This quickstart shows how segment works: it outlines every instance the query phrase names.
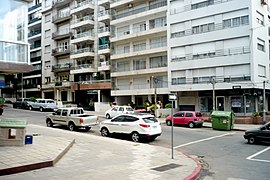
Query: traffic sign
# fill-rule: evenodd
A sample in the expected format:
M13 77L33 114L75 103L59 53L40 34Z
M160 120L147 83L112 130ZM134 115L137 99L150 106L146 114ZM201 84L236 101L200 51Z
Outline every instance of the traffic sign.
M175 98L177 98L175 94L169 94L169 101L173 101L177 99Z

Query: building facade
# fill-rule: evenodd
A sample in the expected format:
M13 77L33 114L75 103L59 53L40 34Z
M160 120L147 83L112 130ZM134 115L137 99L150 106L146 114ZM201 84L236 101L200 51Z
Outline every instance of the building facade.
M176 1L170 1L168 8L168 66L169 70L168 74L169 88L171 92L176 92L178 99L178 108L183 110L187 109L205 112L209 112L213 109L220 110L232 110L236 113L252 113L256 111L263 111L263 89L266 89L266 100L268 99L269 91L269 21L269 9L266 1L256 0L248 0L244 1L232 0L219 1L211 0L202 1L202 0L180 0ZM268 106L266 102L266 112Z
M32 1L1 0L0 4L1 8L0 19L0 77L1 95L5 98L16 98L18 90L22 88L21 83L18 78L18 74L24 73L28 72L32 70L32 66L30 64L30 47L28 43L28 3Z

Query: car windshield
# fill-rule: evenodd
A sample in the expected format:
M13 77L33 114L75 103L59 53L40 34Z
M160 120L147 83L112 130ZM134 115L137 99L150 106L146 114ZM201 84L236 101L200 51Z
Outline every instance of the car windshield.
M129 107L127 107L126 110L129 111L133 111L133 108Z
M142 118L145 123L155 123L159 121L154 117L144 117L146 118Z
M202 114L200 112L196 112L196 117L202 117Z

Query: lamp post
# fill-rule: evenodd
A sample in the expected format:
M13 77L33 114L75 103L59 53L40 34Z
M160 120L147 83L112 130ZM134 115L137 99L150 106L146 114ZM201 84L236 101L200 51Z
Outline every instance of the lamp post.
M265 85L266 81L263 81L263 120L262 124L265 124L266 122L266 100L265 89Z
M211 81L213 92L213 111L215 111L215 103L216 105L215 100L215 87L216 81L214 77L212 77Z
M155 103L154 108L154 114L156 118L156 111L157 101L156 103L157 99L157 91L156 86L157 80L155 76L152 76L152 78L154 89L154 99Z

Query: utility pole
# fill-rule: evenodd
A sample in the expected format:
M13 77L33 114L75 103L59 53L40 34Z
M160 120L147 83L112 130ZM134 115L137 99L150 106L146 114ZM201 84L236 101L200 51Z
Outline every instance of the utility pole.
M211 82L213 90L213 111L215 111L215 103L216 105L215 98L215 87L216 81L214 77L212 77Z
M23 90L23 74L22 72L21 83L21 98L25 97L22 95L24 95Z
M265 89L265 85L266 81L263 81L263 120L262 124L265 124L266 122L266 100Z
M157 80L155 76L152 76L152 78L154 89L154 99L155 103L154 108L154 114L156 118L156 108L157 104L156 100L157 102L157 97L156 86Z

